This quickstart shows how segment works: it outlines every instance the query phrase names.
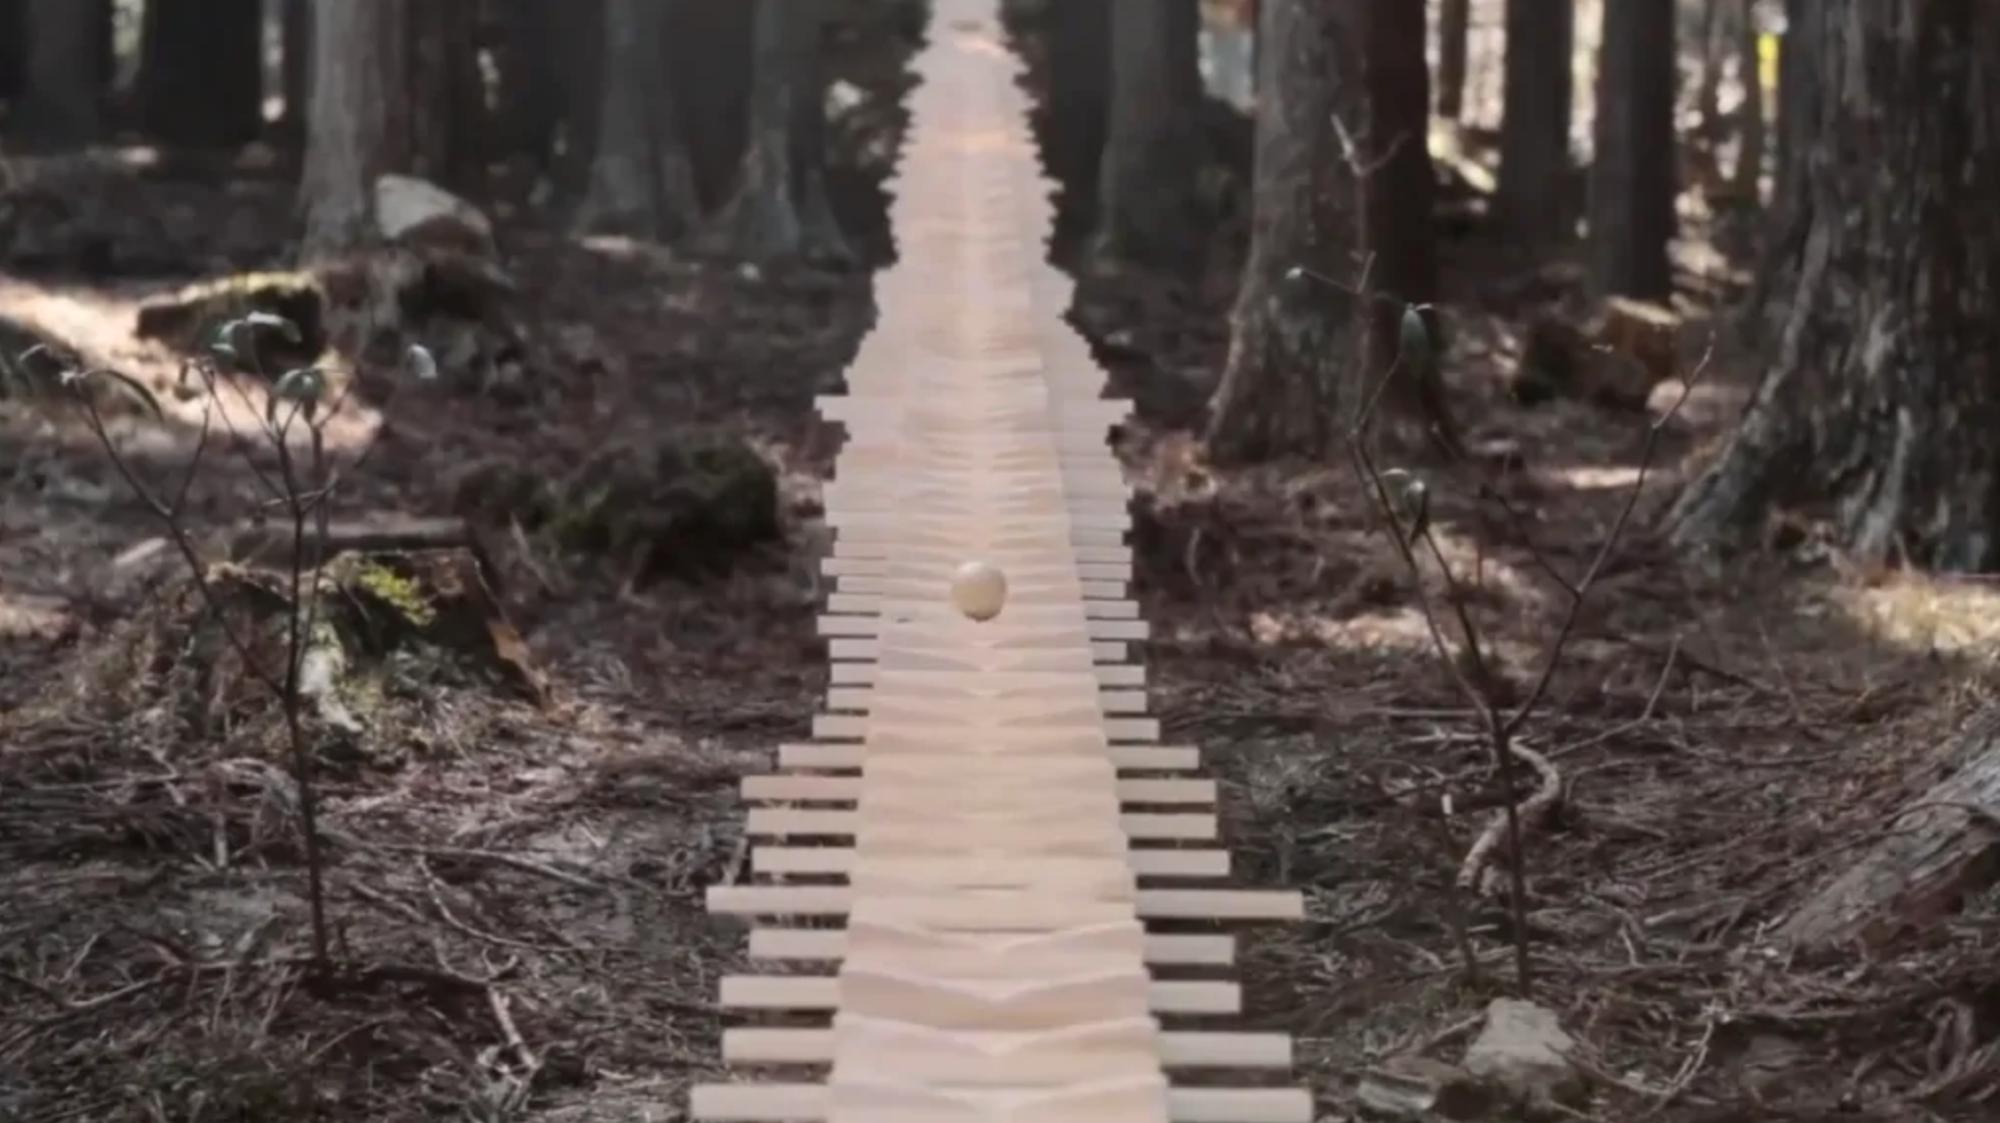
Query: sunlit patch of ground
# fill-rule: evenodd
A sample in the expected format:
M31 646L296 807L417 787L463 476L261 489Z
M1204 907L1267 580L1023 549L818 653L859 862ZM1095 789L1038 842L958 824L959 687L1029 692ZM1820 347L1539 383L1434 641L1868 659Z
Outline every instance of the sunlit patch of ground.
M1880 640L1908 650L1964 657L1988 665L2000 656L2000 583L1986 580L1938 577L1900 571L1873 584L1839 589L1831 600L1850 622Z

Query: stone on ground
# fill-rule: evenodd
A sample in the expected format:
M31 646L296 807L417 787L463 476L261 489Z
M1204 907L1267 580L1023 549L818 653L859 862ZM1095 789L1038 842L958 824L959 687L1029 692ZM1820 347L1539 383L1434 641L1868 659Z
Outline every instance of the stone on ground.
M1463 1068L1506 1091L1518 1101L1529 1105L1575 1102L1584 1091L1580 1070L1570 1057L1576 1042L1563 1030L1555 1013L1530 1001L1495 999L1488 1007L1485 1026L1468 1050Z

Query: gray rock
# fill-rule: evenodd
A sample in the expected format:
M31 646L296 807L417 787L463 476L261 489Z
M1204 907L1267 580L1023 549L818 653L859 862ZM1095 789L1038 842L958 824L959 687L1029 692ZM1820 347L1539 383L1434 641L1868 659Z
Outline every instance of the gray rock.
M1423 1057L1395 1057L1364 1073L1357 1092L1358 1103L1370 1116L1391 1119L1435 1119L1468 1120L1480 1118L1492 1108L1495 1098L1492 1088L1460 1067Z
M386 241L416 248L446 249L478 256L493 256L495 251L492 223L476 206L420 178L390 174L379 177L375 185L376 219L380 233Z
M1511 999L1495 999L1488 1007L1486 1024L1465 1055L1465 1070L1494 1084L1526 1104L1575 1103L1586 1092L1581 1073L1570 1057L1575 1047L1575 1041L1561 1027L1556 1013L1533 1003Z

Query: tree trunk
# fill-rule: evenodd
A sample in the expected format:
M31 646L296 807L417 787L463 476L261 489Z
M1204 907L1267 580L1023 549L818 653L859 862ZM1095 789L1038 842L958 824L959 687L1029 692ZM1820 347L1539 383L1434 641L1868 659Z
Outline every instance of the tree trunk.
M0 102L12 102L20 96L25 84L27 29L23 0L0 0Z
M310 110L313 11L312 0L284 0L282 11L282 88L284 103L281 130L286 139L295 142L305 137Z
M678 135L664 55L666 5L660 0L606 0L604 5L603 86L589 184L577 221L580 231L611 232L667 242L692 230L701 215L692 170Z
M1722 9L1732 0L1701 0L1701 76L1696 95L1696 110L1701 136L1710 141L1717 135L1720 123L1720 93L1727 19ZM1612 17L1608 7L1604 16L1608 22Z
M261 133L263 89L262 63L263 29L261 0L148 0L144 13L141 72L139 79L142 126L149 135L167 144L195 148L231 148L253 141Z
M1437 114L1446 120L1458 121L1463 113L1468 64L1468 50L1471 0L1442 0L1439 13L1438 38L1439 48Z
M1438 292L1438 260L1434 217L1436 174L1428 149L1429 66L1426 56L1426 19L1423 5L1364 1L1364 61L1368 101L1366 141L1360 160L1372 170L1362 185L1364 248L1370 264L1369 288L1382 299L1371 298L1367 306L1369 370L1378 377L1399 359L1404 308L1431 303ZM1430 422L1447 447L1457 448L1457 439L1434 363L1397 368L1391 403L1413 403ZM1437 316L1427 309L1423 314L1433 341L1437 336Z
M344 0L314 3L312 89L307 148L301 190L305 224L302 252L308 260L363 246L374 240L373 187L380 174L409 167L413 144L413 130L403 84L409 71L406 39L410 26L406 0Z
M804 21L802 54L796 61L792 126L791 165L807 256L824 264L851 265L857 258L834 212L827 184L827 91L824 42L829 5L823 0L791 0L802 9L795 17Z
M1598 76L1594 158L1590 178L1590 237L1592 276L1598 293L1664 301L1672 294L1672 274L1668 250L1675 224L1676 154L1674 122L1675 48L1675 0L1617 0L1606 7Z
M1355 172L1344 160L1335 117L1354 129L1364 102L1358 0L1263 0L1259 30L1261 41L1251 248L1233 314L1231 349L1207 434L1211 455L1220 463L1239 463L1293 455L1316 457L1327 454L1340 427L1337 409L1353 402L1360 375L1356 300L1342 286L1355 286L1359 199ZM1299 269L1316 271L1334 283L1300 278Z
M824 152L809 149L809 137L823 134L823 125L810 119L824 114L823 96L801 97L801 86L819 90L817 57L824 8L820 0L758 0L748 145L736 194L716 223L719 240L724 250L747 261L766 262L796 258L818 261L844 260L848 254L824 197Z
M1738 131L1739 153L1734 177L1737 194L1753 206L1761 201L1761 186L1766 147L1766 124L1759 27L1755 18L1755 0L1740 0L1740 24L1737 40L1739 68L1743 76L1745 96L1739 111Z
M1046 161L1051 175L1061 186L1052 240L1059 255L1081 241L1097 224L1099 184L1109 124L1111 53L1111 0L1066 0L1053 6L1049 18L1049 92L1045 130Z
M1878 946L1901 935L1923 931L1958 912L1966 896L1981 891L2000 876L2000 719L2000 711L1988 710L1961 735L1953 755L1956 771L1906 806L1884 826L1884 836L1857 859L1844 862L1841 869L1778 928L1778 938L1789 943L1828 947L1845 945L1857 938Z
M103 7L89 0L25 0L27 58L25 84L15 131L30 144L49 147L84 146L99 139L103 126L101 95L110 77L104 56Z
M565 19L581 19L578 12L559 13L552 0L505 0L501 13L504 30L500 47L497 125L502 134L494 139L509 158L524 159L537 171L548 171L556 154L564 113L561 71L562 35L560 25ZM602 26L601 14L592 27Z
M1819 0L1786 0L1786 30L1781 43L1777 125L1777 173L1772 214L1780 228L1798 223L1808 208L1805 173L1812 143L1811 131L1818 112L1818 84L1814 51L1823 22Z
M1112 260L1185 272L1197 269L1206 231L1201 220L1196 178L1203 161L1203 138L1200 125L1203 93L1198 58L1200 11L1198 0L1112 0L1112 89L1108 133L1103 150L1096 254Z
M1775 313L1771 297L1792 285L1812 214L1806 174L1817 108L1816 51L1822 24L1820 0L1786 0L1786 29L1780 47L1776 141L1776 170L1774 191L1764 227L1765 235L1752 285L1739 315L1748 340L1760 340L1770 330Z
M407 63L403 87L411 125L411 172L461 193L477 193L483 186L487 137L483 87L478 58L478 0L406 0L408 25L404 40Z
M1504 108L1495 210L1500 223L1514 238L1533 244L1564 240L1573 233L1574 217L1569 204L1570 142L1574 32L1573 0L1507 0L1505 33Z
M1824 0L1821 21L1798 47L1810 54L1818 87L1812 121L1797 134L1810 146L1793 157L1811 161L1809 223L1792 264L1787 318L1776 361L1722 458L1678 503L1676 537L1686 547L1728 547L1749 539L1774 504L1809 504L1826 515L1835 534L1863 561L1907 560L1934 569L1988 571L2000 562L2000 480L1991 445L2000 423L2000 224L1991 200L2000 197L2000 151L1987 134L2000 109L2000 7L1963 0Z
M554 41L556 76L561 104L561 118L552 179L559 198L573 205L587 193L601 124L600 118L605 98L605 0L578 0L564 3L555 18L556 30Z
M744 0L718 4L710 0L672 0L667 19L667 63L673 84L670 93L680 112L681 134L691 162L704 211L716 211L726 206L737 186L747 147L753 62L756 54L757 4Z

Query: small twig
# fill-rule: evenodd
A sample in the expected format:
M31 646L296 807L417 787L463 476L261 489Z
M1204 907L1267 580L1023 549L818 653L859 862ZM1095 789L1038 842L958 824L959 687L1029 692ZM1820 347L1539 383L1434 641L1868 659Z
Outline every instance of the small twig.
M563 952L571 949L534 944L489 932L476 927L458 917L444 901L439 881L425 859L419 856L416 864L425 883L428 896L437 914L450 927L468 937L502 946L543 953Z
M1649 426L1636 477L1612 526L1603 539L1590 565L1570 594L1569 605L1555 638L1548 647L1542 668L1529 694L1505 724L1508 734L1516 733L1531 716L1545 695L1576 624L1587 596L1617 546L1641 497L1662 436L1670 422L1677 416L1708 368L1715 350L1712 338L1700 363L1682 386L1678 399Z
M507 1045L514 1051L521 1068L521 1085L524 1090L532 1081L541 1066L541 1061L524 1040L511 1015L509 999L501 989L494 985L489 985L484 989L490 1009Z
M380 852L408 854L435 857L491 861L595 893L604 892L606 887L600 882L538 863L530 859L506 852L476 849L395 844L369 845L361 844L362 848Z
M1690 1085L1706 1062L1716 1029L1718 1019L1712 1016L1706 1020L1703 1033L1694 1051L1668 1086L1660 1091L1647 1115L1655 1115L1664 1110Z

